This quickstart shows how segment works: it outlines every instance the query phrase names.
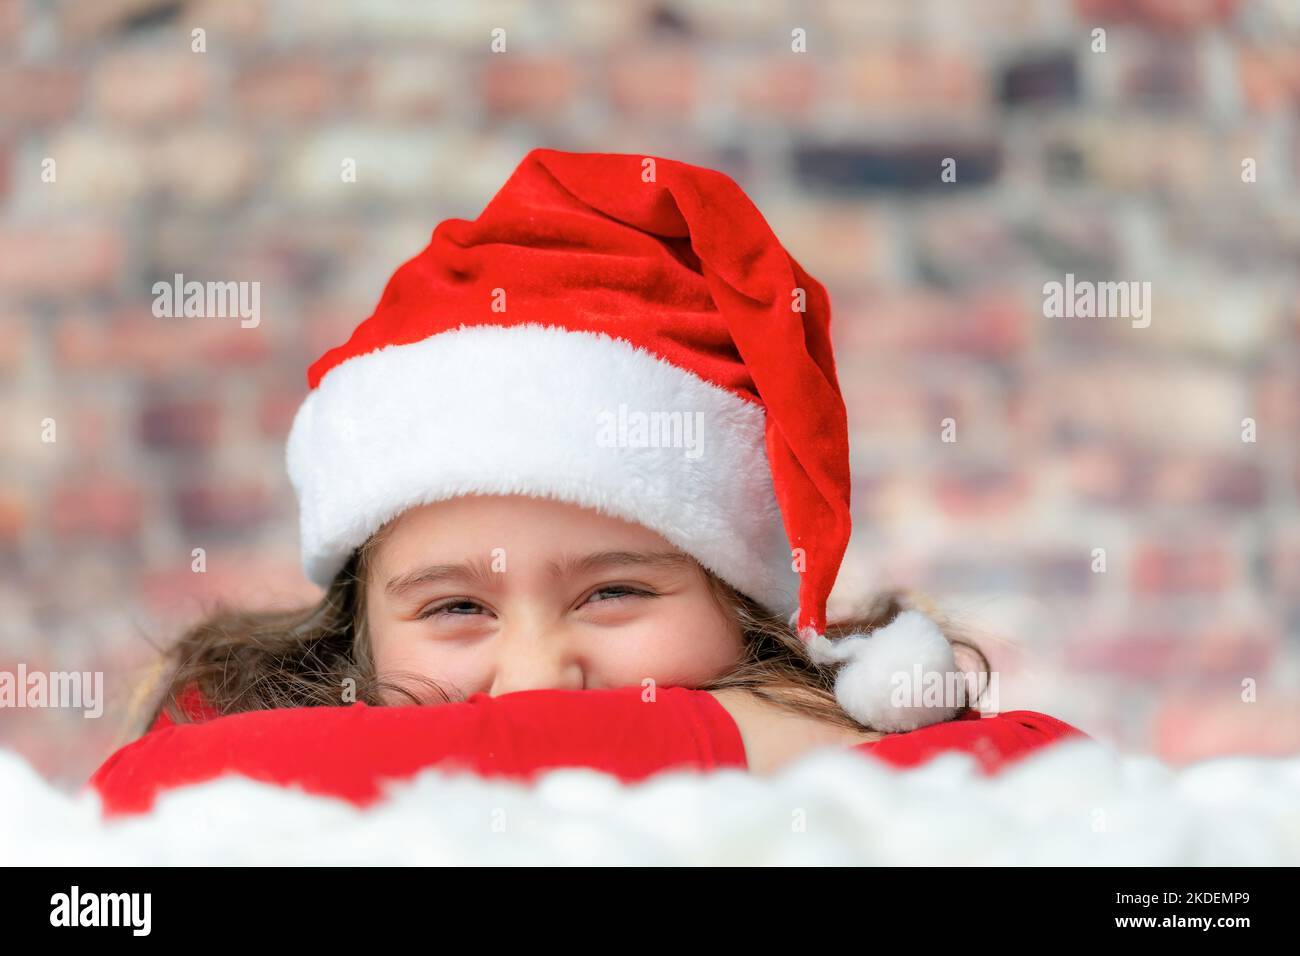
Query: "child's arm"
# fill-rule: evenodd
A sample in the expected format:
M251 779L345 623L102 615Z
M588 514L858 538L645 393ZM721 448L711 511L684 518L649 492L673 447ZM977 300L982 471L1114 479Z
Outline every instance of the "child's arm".
M642 702L640 687L583 691L543 690L517 692L496 698L476 693L465 702L427 706L368 707L363 704L248 712L197 723L159 727L113 754L90 779L108 814L147 811L159 792L231 773L366 805L381 795L384 780L405 778L428 767L528 780L543 770L571 766L596 768L631 783L667 769L746 768L745 750L736 723L709 693L682 688L658 687L655 702Z
M790 762L816 749L824 747L851 747L881 739L881 734L863 729L855 730L840 727L819 719L805 716L761 699L746 689L730 688L711 692L733 718L743 739L748 767L753 773L764 774L778 770Z

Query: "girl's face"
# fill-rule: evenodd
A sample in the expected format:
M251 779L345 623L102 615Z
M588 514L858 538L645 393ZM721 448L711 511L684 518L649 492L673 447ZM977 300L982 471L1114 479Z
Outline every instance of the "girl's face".
M417 672L467 696L482 692L495 696L530 689L595 689L637 685L647 678L663 685L692 687L722 674L739 660L744 641L739 627L718 607L701 566L659 535L639 525L562 502L519 496L465 496L408 510L391 524L374 553L367 588L367 622L378 676L396 678L403 672Z

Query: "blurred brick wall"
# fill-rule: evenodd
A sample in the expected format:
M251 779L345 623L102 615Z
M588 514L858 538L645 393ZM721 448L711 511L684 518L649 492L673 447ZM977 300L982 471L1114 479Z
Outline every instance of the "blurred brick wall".
M314 596L297 568L295 503L283 469L283 438L305 390L305 367L368 314L389 275L448 216L474 217L531 146L657 154L725 169L742 183L795 256L829 287L854 443L856 529L836 603L894 584L918 587L972 627L1002 673L1002 708L1041 708L1121 745L1181 761L1227 751L1272 752L1300 748L1300 294L1300 8L1291 0L1061 0L754 2L331 3L302 0L0 2L0 668L105 670L110 708L101 721L62 711L0 711L0 744L24 752L47 774L78 784L121 737L132 690L154 652L213 601L286 602ZM151 285L179 271L188 279L260 281L263 322L153 318ZM1043 283L1078 278L1152 282L1152 325L1135 329L1127 319L1044 318ZM358 182L340 182L341 158L357 159ZM207 549L207 574L190 572L193 547ZM488 51L492 28L506 29L507 53ZM1242 679L1258 681L1258 703L1240 702ZM807 53L791 52L793 29L807 30ZM191 52L192 29L206 29L206 53ZM1258 441L1241 441L1242 419L1257 421ZM57 442L40 441L43 419L57 421ZM943 159L956 159L957 181L940 181ZM957 442L940 441L943 419L956 421ZM1257 182L1242 182L1241 161L1256 160ZM1093 548L1106 549L1107 572L1092 571ZM45 158L57 161L57 182L41 181ZM1095 27L1106 30L1106 52L1092 50Z

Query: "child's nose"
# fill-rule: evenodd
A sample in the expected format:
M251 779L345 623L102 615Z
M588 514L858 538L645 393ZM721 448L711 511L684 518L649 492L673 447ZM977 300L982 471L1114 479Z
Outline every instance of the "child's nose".
M562 635L533 634L517 636L498 642L499 656L496 662L490 694L496 696L523 690L546 689L583 689L585 685L584 669L581 660Z

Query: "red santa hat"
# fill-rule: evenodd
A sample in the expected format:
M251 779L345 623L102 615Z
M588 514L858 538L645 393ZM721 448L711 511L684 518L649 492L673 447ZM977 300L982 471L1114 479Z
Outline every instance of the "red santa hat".
M868 726L896 732L951 718L959 710L891 700L891 675L899 671L955 669L950 645L930 619L909 611L884 630L832 643L825 638L825 607L850 535L850 479L846 413L836 376L829 332L830 302L826 290L786 252L759 211L734 181L720 172L661 158L534 149L474 222L455 219L438 224L427 247L393 274L373 314L308 369L310 392L295 417L287 447L288 471L299 498L302 559L308 578L325 587L357 547L385 523L413 506L473 493L539 495L591 508L653 529L748 597L796 622L816 661L841 661L836 693L844 709Z

